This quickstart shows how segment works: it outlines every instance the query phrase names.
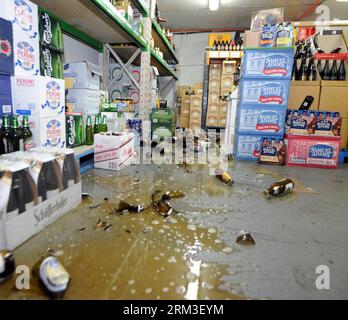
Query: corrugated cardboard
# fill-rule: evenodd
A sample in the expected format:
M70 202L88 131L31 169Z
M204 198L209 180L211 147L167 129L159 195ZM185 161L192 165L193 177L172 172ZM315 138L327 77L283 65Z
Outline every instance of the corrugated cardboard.
M222 75L233 75L234 73L236 64L235 61L223 61L223 64Z
M180 116L179 123L179 127L182 128L189 128L190 122L190 117L188 116L189 117Z
M178 86L177 91L177 97L182 97L188 94L191 94L192 90L191 86Z
M220 91L218 90L209 90L208 103L218 103L219 101Z
M65 64L63 72L64 78L73 78L73 89L85 89L100 90L100 80L102 76L102 73L99 66L88 61L82 61L84 62L69 63Z
M348 118L344 118L342 119L341 132L341 148L343 149L347 149L348 147Z
M321 81L321 90L319 106L319 110L333 111L340 112L341 116L348 119L348 81Z
M220 111L219 115L220 119L222 117L226 117L227 115L228 106L228 102L220 102Z
M214 90L220 90L220 87L221 81L220 77L213 77L209 79L209 91Z
M347 46L343 37L342 34L334 34L330 35L319 35L317 38L317 42L319 47L326 52L329 52L335 48L342 46L342 48L340 52L344 53L348 51Z
M202 95L192 95L190 98L190 107L191 113L194 109L195 110L201 111L202 107L202 99L203 99Z
M218 125L218 118L217 116L213 116L207 115L206 124L207 127L217 127Z
M232 92L232 88L227 88L225 89L221 89L221 96L225 96L230 94Z
M221 80L221 90L229 89L228 90L232 91L232 90L234 79L233 75L222 75Z
M194 94L197 95L203 95L203 82L199 82L201 83L195 83L194 87L193 88Z
M180 116L184 116L185 117L189 116L190 112L190 104L181 104L180 111Z
M219 117L217 116L219 116L220 108L219 102L215 102L217 103L208 103L207 116Z
M321 88L320 85L320 81L291 81L289 97L288 104L288 109L299 109L306 96L313 96L314 100L309 110L316 110L319 108L320 92Z
M183 96L182 97L181 104L190 104L191 98L190 100L190 95L185 95Z
M222 64L210 64L209 69L209 78L216 77L220 77L222 69Z

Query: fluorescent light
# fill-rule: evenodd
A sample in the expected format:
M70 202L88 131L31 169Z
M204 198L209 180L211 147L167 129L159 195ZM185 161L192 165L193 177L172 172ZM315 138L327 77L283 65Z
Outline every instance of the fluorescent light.
M335 0L338 2L348 2L348 0Z
M219 9L220 1L221 0L209 0L209 10L211 11L215 11Z

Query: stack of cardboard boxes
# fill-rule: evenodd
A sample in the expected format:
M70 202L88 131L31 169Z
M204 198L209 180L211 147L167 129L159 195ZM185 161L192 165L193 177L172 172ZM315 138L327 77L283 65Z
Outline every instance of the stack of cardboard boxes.
M65 124L64 81L53 78L39 76L40 72L40 59L38 6L29 1L3 0L0 12L0 17L6 20L5 25L8 31L9 23L13 37L13 42L14 60L13 62L14 74L10 81L8 77L4 80L7 99L7 104L2 103L1 114L11 115L12 113L21 116L25 115L29 116L29 122L33 136L33 146L40 146L61 147L65 146ZM11 84L9 87L9 80Z
M348 81L327 81L321 80L319 73L316 81L291 81L288 109L299 109L306 96L312 96L314 100L309 110L330 111L339 112L342 118L341 137L341 149L346 149L348 142L348 108L347 104L348 98ZM319 35L317 39L319 47L326 52L330 52L332 49L342 46L341 53L348 53L347 42L347 34L343 33L344 34L328 35ZM346 70L348 70L348 66L346 61ZM325 61L323 59L322 64L323 65Z
M208 106L206 122L206 127L226 127L226 122L228 102L220 99L221 96L225 96L229 95L232 91L234 81L234 77L235 65L233 61L223 61L223 63L210 64L209 69L209 85Z
M182 128L189 128L194 129L201 128L202 111L203 91L203 83L196 83L193 87L189 86L179 86L177 93L177 102L179 109L179 126Z

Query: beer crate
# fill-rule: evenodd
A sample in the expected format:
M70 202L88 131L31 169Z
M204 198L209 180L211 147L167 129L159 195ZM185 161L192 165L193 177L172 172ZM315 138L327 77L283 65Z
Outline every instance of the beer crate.
M310 136L288 135L288 143L286 164L290 166L298 166L333 169L337 168L340 149L340 137L328 137Z
M0 89L1 87L0 96L0 118L4 115L12 115L12 109L13 111L12 104L11 83L10 76L6 75L1 75L0 73Z
M269 50L261 49L248 49L244 50L242 74L243 79L257 78L258 79L272 79L289 80L291 79L294 54L293 48L289 48L283 49L278 48Z
M14 73L14 67L13 44L13 37L12 26L11 22L0 18L0 37L1 41L0 56L0 74L13 75Z
M237 110L237 115L239 120L237 125L238 129L238 133L259 134L284 134L285 128L285 122L287 111L286 109L280 109L276 107L268 106L270 107L265 106L261 108L252 106L250 107L246 106L242 106Z
M240 105L245 105L249 106L251 105L259 107L269 106L272 105L281 108L286 109L288 104L288 98L289 92L290 82L286 80L269 80L247 79L243 79L241 82L239 92L239 101Z

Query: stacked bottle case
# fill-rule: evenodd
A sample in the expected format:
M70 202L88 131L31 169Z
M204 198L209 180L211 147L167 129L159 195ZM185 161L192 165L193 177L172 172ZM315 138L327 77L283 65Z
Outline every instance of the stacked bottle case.
M235 151L236 158L242 160L257 160L261 143L264 137L279 139L284 138L286 116L294 52L292 48L273 48L269 49L261 48L256 49L245 49L242 64L242 70L238 101L236 126Z

